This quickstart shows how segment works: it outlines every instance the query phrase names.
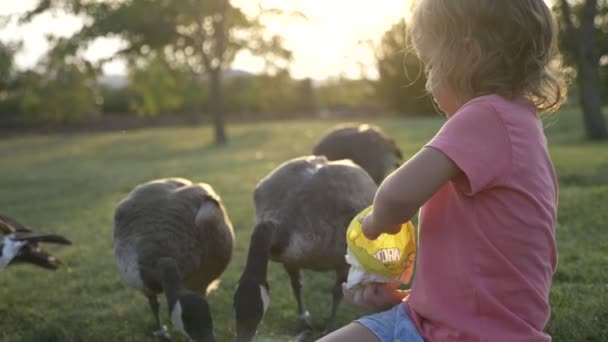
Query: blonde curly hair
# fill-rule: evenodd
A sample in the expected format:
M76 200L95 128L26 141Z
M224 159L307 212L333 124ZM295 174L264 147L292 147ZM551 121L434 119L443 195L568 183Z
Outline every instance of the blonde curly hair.
M543 0L419 0L415 5L409 30L410 38L418 55L425 64L428 76L427 89L442 84L466 96L473 97L489 94L497 94L507 98L526 97L534 103L538 111L549 112L557 110L566 98L567 90L562 58L557 45L557 23L551 11Z

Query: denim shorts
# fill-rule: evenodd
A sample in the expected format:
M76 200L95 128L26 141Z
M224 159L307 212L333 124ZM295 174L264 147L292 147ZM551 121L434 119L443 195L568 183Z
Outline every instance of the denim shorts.
M363 325L375 334L381 342L423 342L423 339L417 330L408 313L405 304L401 303L386 311L366 316L354 321Z

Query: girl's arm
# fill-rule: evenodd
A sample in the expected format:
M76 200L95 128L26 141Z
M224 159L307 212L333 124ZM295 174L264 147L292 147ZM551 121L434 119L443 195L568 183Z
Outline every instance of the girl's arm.
M431 147L425 147L407 162L385 179L378 189L374 200L373 211L363 219L363 232L369 239L375 239L382 233L394 234L399 232L400 226L412 218L418 210L436 191L461 172L457 165L442 152Z

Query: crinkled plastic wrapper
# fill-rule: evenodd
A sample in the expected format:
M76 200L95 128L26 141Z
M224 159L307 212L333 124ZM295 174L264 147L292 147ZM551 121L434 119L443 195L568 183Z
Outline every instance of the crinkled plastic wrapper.
M356 286L371 283L408 283L413 269L416 252L414 225L410 222L403 224L400 232L394 235L388 234L382 234L375 240L368 240L363 233L361 222L364 216L371 211L373 207L369 207L357 215L351 222L346 234L347 246L346 262L351 265L347 282L347 288L352 288Z

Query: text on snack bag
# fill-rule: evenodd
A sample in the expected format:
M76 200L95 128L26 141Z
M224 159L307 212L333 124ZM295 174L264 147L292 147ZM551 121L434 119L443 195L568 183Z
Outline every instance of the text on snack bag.
M397 262L400 260L401 256L401 251L397 248L389 248L385 249L382 249L378 251L374 254L374 257L379 260L385 264Z

